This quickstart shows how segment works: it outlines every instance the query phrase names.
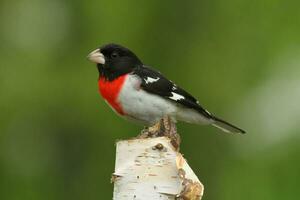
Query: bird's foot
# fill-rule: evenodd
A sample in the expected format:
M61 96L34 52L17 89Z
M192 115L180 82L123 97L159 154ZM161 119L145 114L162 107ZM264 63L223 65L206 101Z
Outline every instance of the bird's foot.
M181 142L180 136L177 132L177 130L176 126L175 121L170 118L171 117L165 116L162 120L163 128L164 126L164 136L165 136L171 139L171 141L170 141L174 148L179 151L180 142Z
M166 116L152 126L148 127L146 127L142 130L140 136L139 134L138 138L149 138L160 137L164 136L169 138L171 139L171 143L177 151L178 150L179 150L180 141L180 137L179 134L177 134L176 124L175 123L170 117Z
M154 126L146 127L142 130L140 136L139 134L139 138L144 138L155 137L159 137L164 135L164 131L165 131L163 120L158 121L156 124L152 125Z
M148 128L148 135L151 137L159 137L164 135L165 130L163 120L158 121L156 124L155 124L152 126Z
M138 136L138 138L147 138L148 136L148 130L149 128L145 126L144 129L143 128Z

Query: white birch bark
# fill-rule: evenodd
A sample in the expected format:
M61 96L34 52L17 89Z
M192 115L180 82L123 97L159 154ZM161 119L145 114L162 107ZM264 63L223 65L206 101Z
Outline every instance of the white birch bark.
M113 200L172 200L176 199L193 200L200 200L203 194L204 187L199 180L180 153L174 148L169 137L158 137L154 138L145 138L126 140L117 142L116 158L115 171L113 175L114 189Z

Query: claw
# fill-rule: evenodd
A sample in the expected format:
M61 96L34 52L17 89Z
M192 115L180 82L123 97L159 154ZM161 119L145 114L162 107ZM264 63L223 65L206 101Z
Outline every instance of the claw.
M155 124L152 126L148 128L148 132L150 136L155 136L153 137L158 136L161 134L162 130L162 125L163 125L161 121L161 120L159 121Z
M175 121L172 121L170 117L166 116L160 120L152 126L148 127L146 127L142 130L140 136L139 134L138 138L144 138L163 137L161 136L169 137L171 140L172 145L173 145L176 150L179 150L180 138L180 137L177 133L176 126L174 122Z

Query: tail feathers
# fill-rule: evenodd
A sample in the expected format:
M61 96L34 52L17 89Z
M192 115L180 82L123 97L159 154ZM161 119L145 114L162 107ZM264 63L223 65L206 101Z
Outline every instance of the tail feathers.
M242 134L246 133L245 131L225 121L216 117L212 117L212 119L215 121L211 124L214 126L224 131L224 132L231 133L242 133Z

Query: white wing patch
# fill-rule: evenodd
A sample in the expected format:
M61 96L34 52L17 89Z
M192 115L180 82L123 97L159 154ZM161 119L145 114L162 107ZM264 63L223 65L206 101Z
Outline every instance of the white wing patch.
M146 84L156 82L160 79L159 77L155 78L147 77L148 78L144 79L146 83Z
M204 111L206 112L210 115L212 114L207 110ZM199 104L199 103L198 102L198 104Z
M185 99L185 97L176 93L172 92L171 91L172 95L172 96L168 98L175 100L176 101L183 99Z

